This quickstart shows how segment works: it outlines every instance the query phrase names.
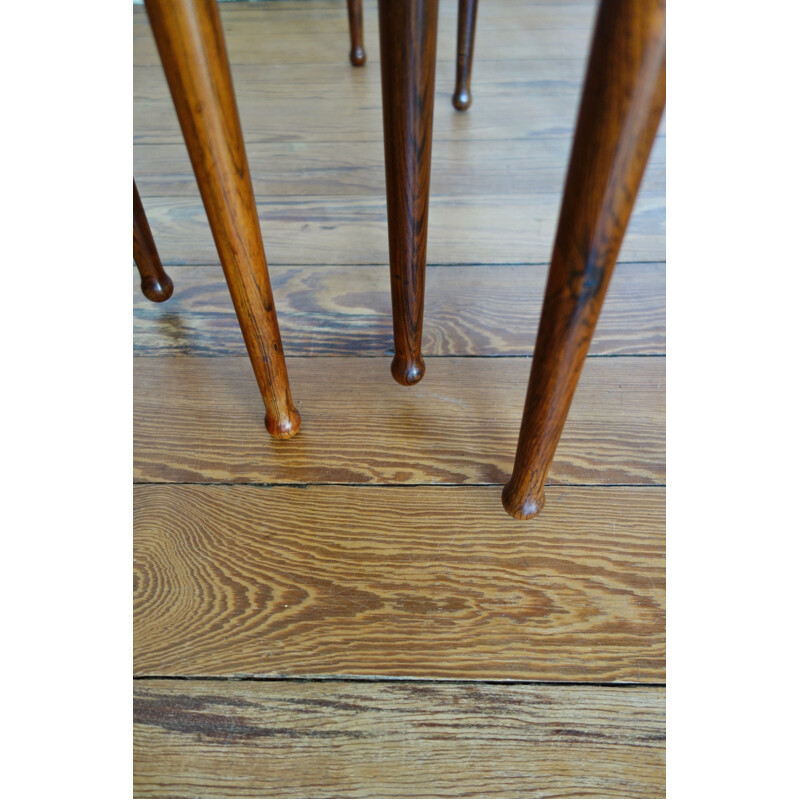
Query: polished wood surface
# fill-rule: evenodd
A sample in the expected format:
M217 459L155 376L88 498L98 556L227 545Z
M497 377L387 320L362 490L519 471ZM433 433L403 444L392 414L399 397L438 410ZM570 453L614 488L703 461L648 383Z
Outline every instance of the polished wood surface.
M529 358L432 358L428 376L415 393L401 392L388 375L388 358L290 358L289 363L309 432L289 447L253 436L257 418L247 361L242 358L134 358L134 478L141 481L284 483L483 484L502 485L511 472ZM594 358L587 364L550 476L550 483L659 485L665 482L664 446L665 362L663 358Z
M472 103L471 88L471 77L477 14L478 0L459 0L458 13L458 30L456 68L456 83L452 101L455 108L460 111L466 111Z
M217 4L211 0L147 0L146 6L152 29L203 200L206 212L266 411L265 424L274 437L287 438L299 430L300 417L292 401L262 239Z
M494 487L466 487L443 492L435 487L278 486L161 486L136 486L134 493L134 668L138 675L384 676L585 681L664 681L664 488L560 487L559 499L537 525L521 526L505 515Z
M349 28L351 43L350 60L353 66L362 66L366 61L366 53L364 48L362 0L347 0Z
M530 332L537 328L547 274L546 265L486 265L467 267L428 267L426 281L426 320L422 349L430 356L530 356ZM269 268L287 355L320 356L385 356L393 348L391 306L384 266L293 266ZM245 352L225 282L219 266L177 266L170 269L182 289L165 310L151 304L138 293L134 294L134 354L138 356L166 355L235 356ZM620 263L616 270L590 348L590 355L662 355L665 351L665 269L663 263Z
M548 797L662 797L665 778L665 689L661 687L594 687L543 685L485 685L426 682L322 682L184 681L142 680L134 682L134 790L137 797Z
M379 17L389 249L394 335L394 356L390 372L401 385L413 385L421 380L425 372L425 364L421 353L431 163L438 0L409 0L403 3L379 0Z
M133 256L139 272L141 291L148 300L158 303L165 301L171 297L173 292L173 283L163 268L135 181L133 185Z
M536 516L543 508L545 483L581 372L665 104L666 87L665 10L664 0L602 0L599 10L544 301L512 478L503 491L503 504L510 515L523 520Z

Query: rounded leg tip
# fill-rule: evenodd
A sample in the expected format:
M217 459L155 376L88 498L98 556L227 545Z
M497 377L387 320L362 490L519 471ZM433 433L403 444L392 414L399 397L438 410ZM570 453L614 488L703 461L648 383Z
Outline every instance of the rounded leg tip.
M301 419L299 414L295 408L291 408L288 417L281 419L274 418L267 414L265 418L265 425L268 431L273 437L281 439L287 439L292 437L300 430Z
M422 358L417 359L396 355L392 361L391 370L392 375L399 384L408 386L416 384L423 378L425 371L425 364Z
M454 108L459 111L466 111L470 106L472 102L472 98L470 92L466 90L456 90L453 96L452 100Z
M142 280L141 287L142 292L146 298L153 302L157 303L166 301L172 296L174 288L172 281L167 275L162 283L157 279L153 277L149 277Z
M366 61L366 53L362 47L358 47L351 50L350 55L350 61L353 66L363 66Z
M542 510L544 506L544 494L537 498L533 498L522 494L513 488L509 482L504 488L502 494L502 502L507 513L516 519L521 520L526 520L536 517Z

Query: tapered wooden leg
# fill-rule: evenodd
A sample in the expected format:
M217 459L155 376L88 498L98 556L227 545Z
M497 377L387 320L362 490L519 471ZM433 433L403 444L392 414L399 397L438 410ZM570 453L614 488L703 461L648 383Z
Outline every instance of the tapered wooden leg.
M503 505L511 515L522 520L537 515L544 504L544 485L592 337L606 291L665 104L665 9L663 0L601 0L573 145L535 350L512 478L503 491Z
M476 24L478 0L459 0L458 20L456 79L456 86L452 101L455 108L460 111L464 111L468 109L472 101L470 86Z
M363 32L363 23L362 0L347 0L349 24L351 44L350 59L353 66L362 66L366 61L366 55L364 47Z
M142 292L148 299L154 302L163 302L171 297L173 290L173 283L164 270L160 260L143 206L134 179L133 186L133 255L140 275Z
M218 9L215 0L146 0L146 8L235 309L266 409L266 428L275 437L288 438L299 430L300 418L292 401L254 196Z
M395 353L391 369L393 377L402 385L413 385L423 378L425 367L421 352L433 116L438 0L379 0L380 42L391 288Z

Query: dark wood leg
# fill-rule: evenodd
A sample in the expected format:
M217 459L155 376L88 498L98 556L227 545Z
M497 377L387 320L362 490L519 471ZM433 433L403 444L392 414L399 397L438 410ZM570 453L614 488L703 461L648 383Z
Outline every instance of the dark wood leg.
M295 434L300 427L300 418L292 401L254 196L218 9L215 0L146 0L146 8L235 309L266 409L266 427L273 436L287 438Z
M162 302L170 298L173 292L173 283L164 270L160 260L143 206L134 179L133 186L133 255L140 275L142 292L148 299L154 302Z
M456 82L456 86L452 101L455 108L460 111L466 111L470 106L472 101L470 86L476 24L478 0L459 0L458 19Z
M353 66L362 66L366 61L366 54L364 49L363 28L362 0L347 0L349 24L351 43L350 59Z
M535 350L512 478L503 491L503 504L510 515L522 520L537 515L544 504L544 485L592 337L606 291L665 104L665 8L663 0L601 0L573 145Z
M393 376L401 385L413 385L423 378L425 367L421 352L433 116L438 0L379 0L380 42L391 288L395 353L391 369Z

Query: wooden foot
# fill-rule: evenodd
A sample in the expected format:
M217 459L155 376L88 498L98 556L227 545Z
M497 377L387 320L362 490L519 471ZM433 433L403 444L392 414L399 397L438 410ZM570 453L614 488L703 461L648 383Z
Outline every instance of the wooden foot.
M456 86L452 101L455 108L460 111L465 111L470 107L472 100L470 86L475 34L478 0L459 0L458 18L456 81Z
M379 0L379 16L389 245L395 354L391 372L397 382L407 386L416 383L424 376L425 366L421 352L433 116L438 0Z
M170 298L173 292L173 283L164 270L160 260L143 206L134 179L133 186L133 254L141 279L141 288L144 295L153 302L162 302Z
M665 104L665 8L663 0L601 0L574 140L535 350L512 477L503 492L503 505L511 516L525 520L538 514L544 503L544 485L573 396Z
M212 0L146 0L146 8L235 309L266 410L266 427L273 436L287 438L295 434L300 427L300 418L292 401L252 185L217 4Z
M364 47L363 32L363 23L362 0L347 0L349 25L351 44L350 59L353 66L361 66L365 64L366 60L366 55Z

